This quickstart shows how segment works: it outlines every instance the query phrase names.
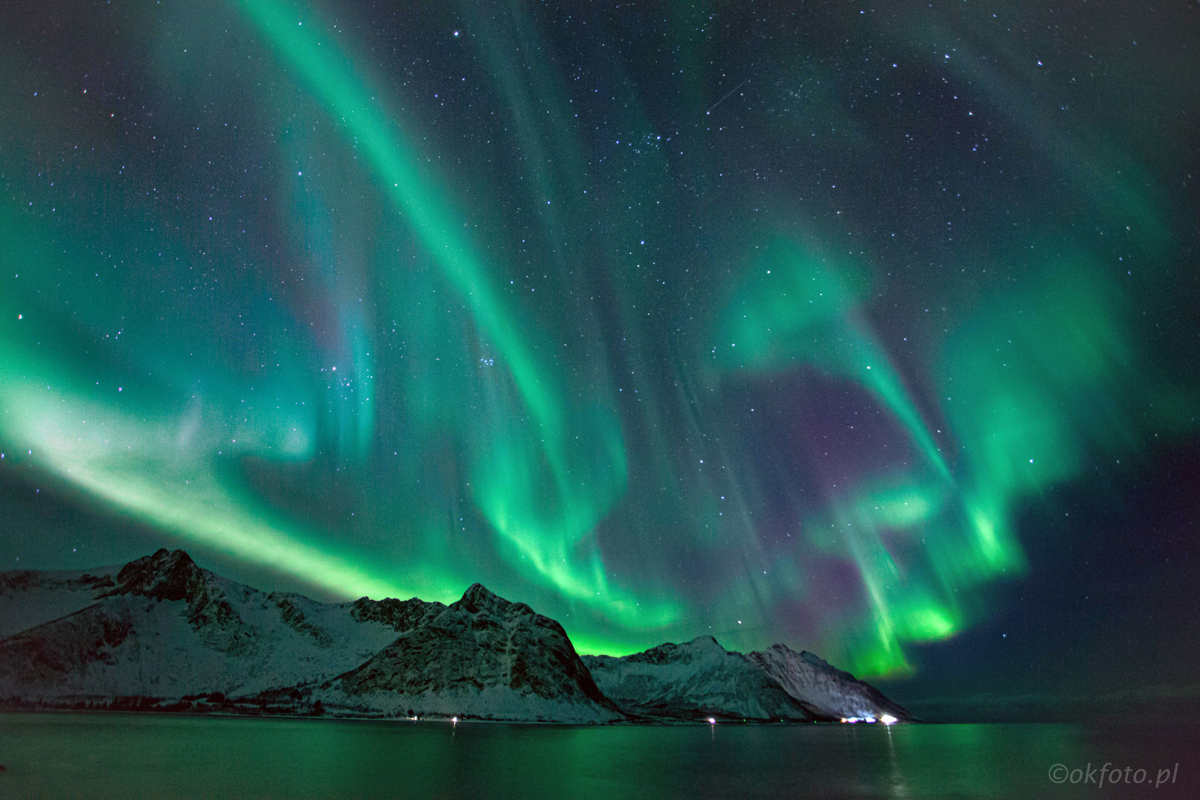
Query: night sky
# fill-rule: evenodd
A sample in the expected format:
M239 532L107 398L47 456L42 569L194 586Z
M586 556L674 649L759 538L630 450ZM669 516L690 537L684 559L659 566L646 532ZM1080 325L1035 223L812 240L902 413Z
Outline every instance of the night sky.
M1124 701L1172 706L1200 699L1200 524L1200 194L1200 4L1093 3L296 3L273 0L98 2L7 0L0 20L0 568L77 568L128 561L162 546L186 548L203 566L263 588L299 590L323 599L396 596L452 602L474 581L562 621L580 651L622 654L707 633L742 651L779 641L816 652L929 714L1002 716Z

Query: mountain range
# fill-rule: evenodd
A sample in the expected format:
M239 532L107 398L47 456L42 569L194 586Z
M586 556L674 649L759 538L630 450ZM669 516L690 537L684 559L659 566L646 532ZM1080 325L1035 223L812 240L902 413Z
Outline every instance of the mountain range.
M745 655L723 649L711 636L657 647L626 657L579 656L561 624L474 584L452 605L415 599L321 603L295 593L266 593L199 568L185 552L163 550L121 566L78 572L14 571L0 573L0 708L132 709L261 714L322 714L369 717L452 718L574 723L719 721L911 720L911 715L872 687L807 652L798 653L781 644Z

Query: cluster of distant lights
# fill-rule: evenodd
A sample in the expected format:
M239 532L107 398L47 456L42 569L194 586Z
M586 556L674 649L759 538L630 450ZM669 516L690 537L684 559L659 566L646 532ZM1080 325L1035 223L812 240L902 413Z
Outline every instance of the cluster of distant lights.
M879 722L889 726L898 722L898 719L892 715L884 714L877 719L873 717L855 717L841 718L841 722L847 724L853 724L861 722L868 723L874 723ZM718 722L714 717L710 717L706 720L712 727Z
M898 722L898 719L892 715L884 714L877 719L872 717L856 717L842 718L840 722L848 724L853 724L861 722L870 723L874 723L879 722L889 726Z
M877 719L873 717L855 717L841 718L841 722L847 724L853 724L861 722L872 724L878 722L888 726L892 725L898 722L897 718L888 714L884 714ZM715 726L717 722L715 717L710 717L706 719L710 726ZM420 721L420 716L407 716L408 721ZM450 720L452 724L456 726L459 720L458 716L453 716Z

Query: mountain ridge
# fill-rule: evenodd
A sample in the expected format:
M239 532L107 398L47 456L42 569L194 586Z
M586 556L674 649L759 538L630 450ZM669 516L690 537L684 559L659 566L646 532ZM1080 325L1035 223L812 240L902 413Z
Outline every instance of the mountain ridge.
M201 568L183 551L162 549L126 564L78 572L0 572L0 708L127 708L232 713L332 714L371 717L436 717L572 723L691 722L702 720L813 721L845 718L910 720L911 716L874 688L805 651L798 653L781 644L747 656L724 648L710 635L679 644L668 643L622 658L578 654L562 625L521 602L511 602L475 582L451 605L411 598L321 603L294 592L263 592Z

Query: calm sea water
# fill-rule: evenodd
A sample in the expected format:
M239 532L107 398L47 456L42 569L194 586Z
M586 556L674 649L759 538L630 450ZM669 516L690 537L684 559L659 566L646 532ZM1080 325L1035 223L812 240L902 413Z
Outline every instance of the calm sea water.
M0 714L0 797L179 798L188 797L616 798L866 797L915 798L1200 797L1200 728L1173 726L978 725L828 726L565 727L465 723L336 721L122 714ZM1105 786L1099 784L1100 766L1109 762ZM1113 766L1122 783L1111 785Z

